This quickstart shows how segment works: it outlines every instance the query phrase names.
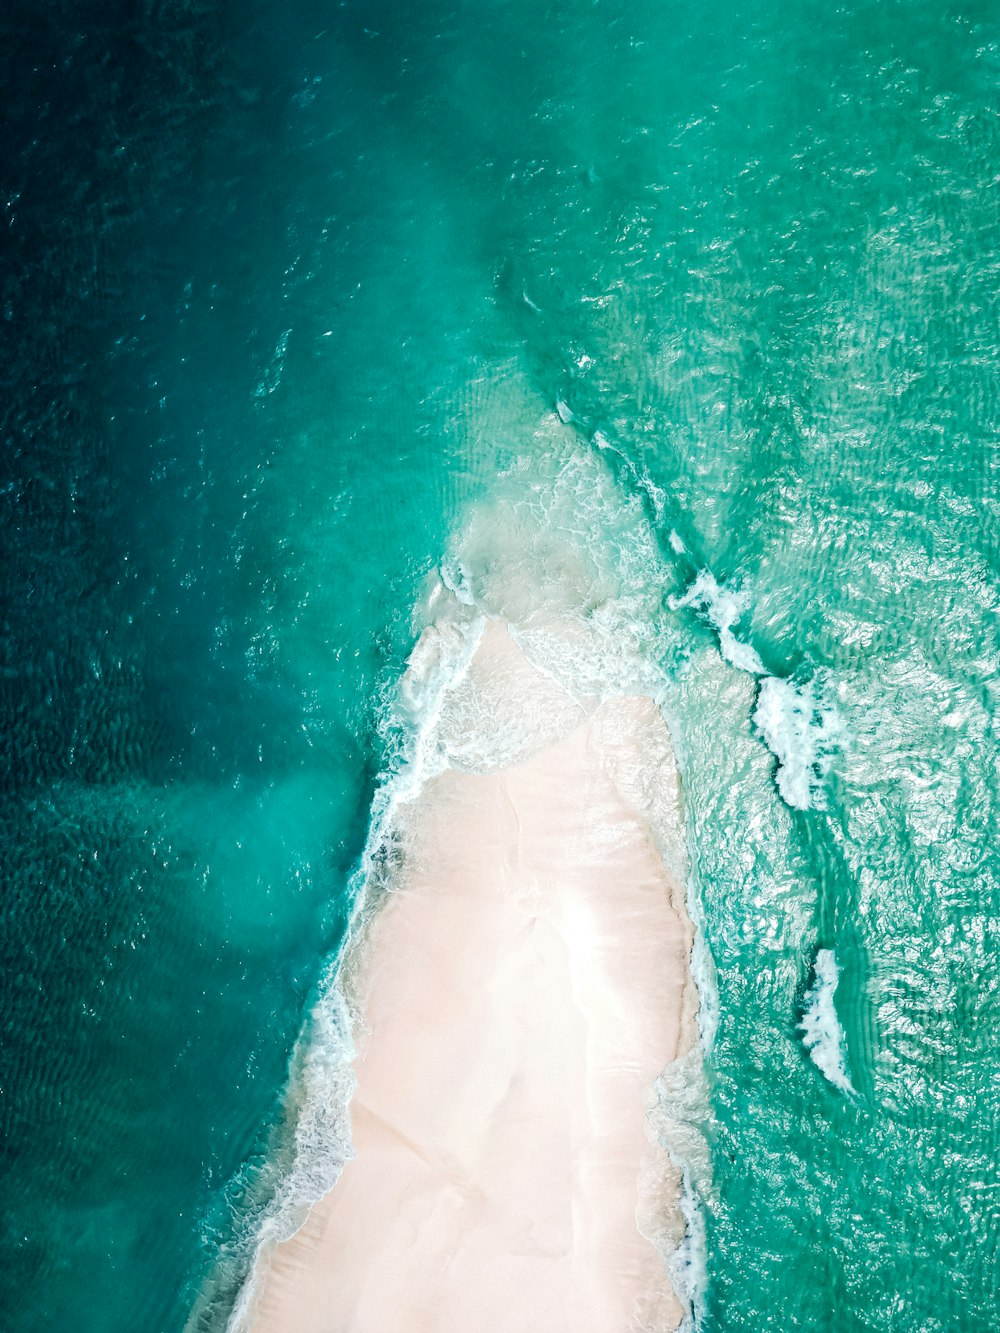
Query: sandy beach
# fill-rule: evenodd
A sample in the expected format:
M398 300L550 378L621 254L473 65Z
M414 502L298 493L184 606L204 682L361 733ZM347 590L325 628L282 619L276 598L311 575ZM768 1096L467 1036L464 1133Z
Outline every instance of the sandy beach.
M493 621L478 647L470 673L478 728L498 727L507 715L549 720L507 765L478 772L449 770L431 779L404 812L402 869L352 946L344 982L364 1024L355 1034L357 1090L349 1109L356 1155L295 1235L258 1259L246 1328L266 1333L614 1333L674 1330L683 1317L660 1254L683 1236L677 1175L646 1129L651 1086L666 1065L697 1042L697 999L689 969L692 934L679 875L667 873L652 832L665 807L676 819L676 774L664 723L650 699L624 696L587 709L527 663L500 623Z

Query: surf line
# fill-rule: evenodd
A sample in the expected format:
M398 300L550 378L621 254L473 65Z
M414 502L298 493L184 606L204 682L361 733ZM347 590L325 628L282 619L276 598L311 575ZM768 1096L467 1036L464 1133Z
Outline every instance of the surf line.
M757 682L750 718L757 735L776 760L774 778L779 796L800 822L817 811L821 822L826 805L826 779L846 740L846 730L827 677L814 671L803 680L770 673L757 649L739 634L739 625L751 608L744 590L718 581L705 559L691 552L698 544L675 501L602 430L594 429L560 397L555 405L559 419L602 456L620 487L639 497L651 526L685 590L667 601L672 610L691 609L714 631L722 659ZM838 938L837 920L846 918L847 934L854 934L849 912L841 901L835 885L844 884L846 898L853 899L853 882L828 828L806 829L807 840L820 843L819 850L830 872L818 883L816 941L808 968L806 1007L797 1028L809 1057L831 1085L851 1101L857 1095L847 1070L847 1037L837 1018L833 996L841 972L830 943Z

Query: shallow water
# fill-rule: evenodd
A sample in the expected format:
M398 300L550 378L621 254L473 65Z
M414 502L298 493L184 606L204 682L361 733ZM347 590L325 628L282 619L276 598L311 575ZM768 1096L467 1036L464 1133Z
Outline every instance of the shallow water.
M376 782L408 745L390 697L414 638L411 612L446 553L464 550L470 584L497 559L542 572L592 624L627 619L663 686L684 780L694 903L717 974L707 1113L693 1110L712 1165L695 1176L706 1239L703 1329L989 1330L996 1322L1000 862L993 847L998 801L997 277L998 23L993 5L767 5L448 6L174 3L6 8L1 19L9 125L5 140L3 602L2 979L5 1323L23 1330L181 1329L204 1282L220 1283L215 1323L278 1168L288 1058L343 930ZM838 972L825 1066L803 1034L830 951ZM497 509L520 515L497 536Z

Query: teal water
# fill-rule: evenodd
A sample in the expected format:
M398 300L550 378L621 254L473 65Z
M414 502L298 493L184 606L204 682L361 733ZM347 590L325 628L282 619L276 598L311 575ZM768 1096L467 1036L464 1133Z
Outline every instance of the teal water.
M387 5L144 3L127 9L91 3L4 10L4 436L0 573L3 603L2 966L3 1324L19 1330L181 1330L199 1293L219 1282L203 1326L223 1327L230 1286L272 1182L291 1051L342 933L373 794L400 741L384 721L414 634L410 611L471 514L520 486L533 515L590 547L599 602L635 593L665 679L685 789L694 901L716 977L707 1107L694 1112L711 1164L693 1177L705 1233L702 1329L991 1331L997 1324L1000 960L998 540L997 327L1000 21L992 4L764 5ZM792 681L803 711L763 742L763 678ZM833 955L838 1023L811 1052L803 1037ZM706 570L738 603L703 597Z

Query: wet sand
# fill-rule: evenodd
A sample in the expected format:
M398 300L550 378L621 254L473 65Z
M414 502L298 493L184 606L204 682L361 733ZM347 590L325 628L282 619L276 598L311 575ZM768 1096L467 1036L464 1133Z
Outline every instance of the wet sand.
M669 1247L683 1236L677 1174L646 1131L651 1085L667 1064L695 1044L697 1000L689 969L692 934L681 883L665 869L650 827L676 807L676 778L666 730L652 701L639 697L612 699L587 713L527 663L494 621L471 667L496 717L512 707L557 719L563 733L508 767L486 773L447 771L431 780L405 812L403 868L353 946L345 983L364 1023L355 1035L357 1088L350 1110L356 1155L295 1235L258 1259L246 1328L263 1333L602 1333L676 1329L683 1316L654 1240Z

